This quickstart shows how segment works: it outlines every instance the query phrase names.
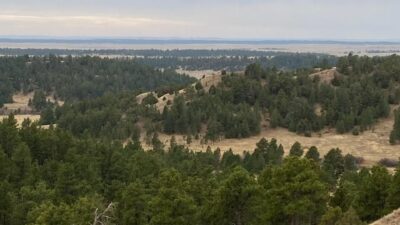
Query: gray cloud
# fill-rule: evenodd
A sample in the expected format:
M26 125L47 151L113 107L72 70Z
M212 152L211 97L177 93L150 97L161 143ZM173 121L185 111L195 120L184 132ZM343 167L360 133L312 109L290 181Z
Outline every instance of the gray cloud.
M47 35L70 36L135 36L190 37L246 38L277 39L275 38L299 39L400 39L400 29L395 22L400 20L400 2L393 0L337 0L333 1L325 0L216 0L159 0L147 1L125 0L14 0L12 1L0 1L0 35Z

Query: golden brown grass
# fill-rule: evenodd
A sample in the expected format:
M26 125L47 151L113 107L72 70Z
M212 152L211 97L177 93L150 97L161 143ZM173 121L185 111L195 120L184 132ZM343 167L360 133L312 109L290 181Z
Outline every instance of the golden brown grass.
M207 93L212 85L217 86L221 81L221 73L210 70L205 70L207 71L190 71L197 74L202 74L200 75L202 76L199 75L198 78L202 85L204 89ZM176 96L176 94L171 94L167 93L162 96L158 97L158 101L155 105L156 109L161 112L162 112L168 102L173 103L174 99ZM157 97L157 94L154 92L146 92L140 94L136 96L136 100L140 105L144 98L150 94L152 94ZM178 95L182 95L186 94L185 89L182 89L178 91ZM197 84L195 83L191 85L193 87Z
M346 134L337 134L334 129L325 129L320 132L312 134L312 137L307 137L291 132L283 128L278 128L274 129L268 128L264 125L259 135L241 139L224 139L215 142L203 143L199 140L192 138L193 142L187 146L183 135L175 135L177 142L185 145L191 149L197 151L205 151L209 145L212 149L219 148L223 151L231 149L236 153L242 153L244 150L249 151L253 151L258 141L262 138L270 139L275 138L285 149L286 154L292 145L297 141L306 149L312 146L317 146L322 156L326 154L330 149L339 147L345 153L350 153L354 155L365 159L365 165L371 165L378 162L381 158L391 158L396 159L400 157L400 146L389 145L389 135L393 125L393 115L389 115L391 117L379 120L371 130L366 131L356 137L350 133ZM168 146L171 135L160 134L159 137L162 142ZM144 147L148 150L151 146L146 145L143 138Z
M22 111L29 111L33 110L28 106L29 100L33 98L33 92L32 92L27 94L19 93L13 95L13 103L7 103L6 105L5 103L3 108L6 108L7 110L14 111L18 110L18 109Z
M22 114L24 115L14 115L14 116L17 121L18 125L22 125L21 124L24 120L29 118L32 122L37 121L40 119L40 115ZM0 120L1 122L4 118L8 118L8 115L0 115Z
M311 77L309 78L319 77L320 81L320 83L329 84L331 84L332 80L336 77L335 76L339 75L339 74L334 67L333 69L329 69L320 71L309 75Z

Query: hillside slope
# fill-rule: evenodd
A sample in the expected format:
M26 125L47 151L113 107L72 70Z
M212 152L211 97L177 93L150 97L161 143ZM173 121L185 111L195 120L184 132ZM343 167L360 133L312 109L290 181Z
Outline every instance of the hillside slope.
M400 209L396 209L398 210L395 210L391 213L376 221L370 224L371 225L399 225L400 223Z

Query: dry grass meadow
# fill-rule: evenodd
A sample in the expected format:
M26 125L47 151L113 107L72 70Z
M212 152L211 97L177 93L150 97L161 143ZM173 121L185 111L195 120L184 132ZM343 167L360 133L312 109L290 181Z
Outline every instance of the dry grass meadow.
M4 115L0 115L0 120L7 118L9 113L15 113L15 119L17 120L18 124L21 124L24 120L29 118L32 121L37 121L40 119L40 115L34 112L30 106L28 106L29 100L33 98L34 92L31 92L27 94L20 93L16 93L12 98L13 98L13 103L8 103L3 106L2 110L5 112ZM52 102L56 102L54 98L53 96L47 96L47 100L48 100ZM57 104L61 105L65 103L62 101L58 101Z
M260 134L252 137L240 139L222 139L218 141L205 143L201 140L201 136L198 140L192 139L192 143L188 145L185 140L187 138L183 135L174 135L177 142L186 146L195 151L205 151L209 145L213 149L220 148L223 152L231 149L236 153L241 153L244 151L253 151L258 141L262 138L270 139L275 138L285 149L286 154L292 145L297 141L301 143L305 150L314 145L318 148L322 156L333 148L339 148L345 153L350 153L358 157L363 157L365 160L364 164L369 165L373 164L384 158L398 159L400 156L400 146L389 145L389 135L393 127L394 120L392 112L389 117L378 121L373 128L364 132L357 136L350 133L344 134L337 134L334 129L325 129L317 133L313 133L311 138L291 132L283 128L278 128L274 129L268 128L268 124L263 124ZM213 71L199 71L204 75L199 76L203 87L207 91L213 85L217 85L221 80L221 75ZM312 74L309 76L319 76L322 82L329 83L338 72L334 69L329 69ZM175 95L167 95L160 97L156 107L161 111L164 107L166 101L161 100L165 97L172 101ZM159 134L159 138L164 144L168 146L172 135ZM144 135L142 135L143 146L147 149L152 148L145 143ZM136 97L139 101L149 93L145 93ZM397 107L393 107L392 111L396 108Z

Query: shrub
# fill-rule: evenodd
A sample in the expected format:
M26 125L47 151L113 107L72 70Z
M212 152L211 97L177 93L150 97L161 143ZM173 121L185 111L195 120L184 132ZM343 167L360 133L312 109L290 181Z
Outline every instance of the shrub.
M379 163L381 165L387 167L397 167L399 163L399 161L394 159L384 158L380 160Z

